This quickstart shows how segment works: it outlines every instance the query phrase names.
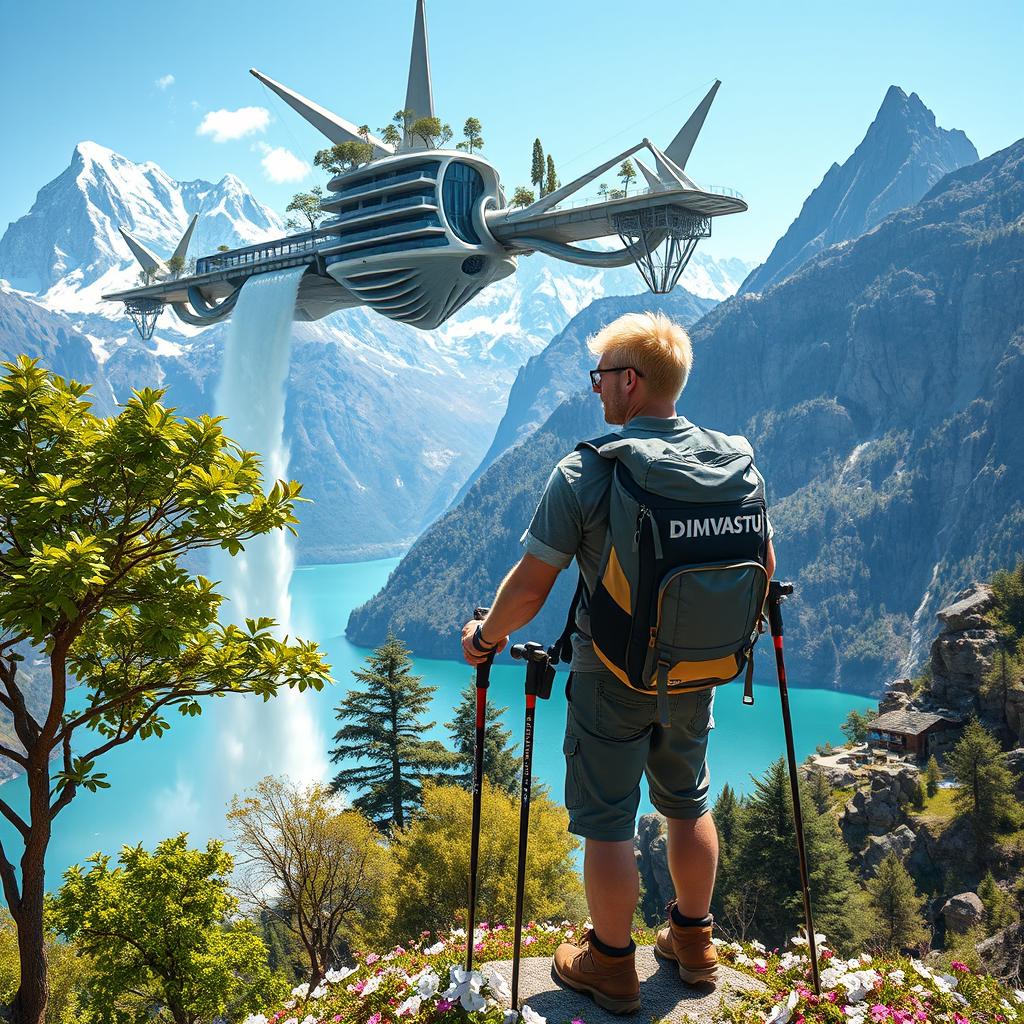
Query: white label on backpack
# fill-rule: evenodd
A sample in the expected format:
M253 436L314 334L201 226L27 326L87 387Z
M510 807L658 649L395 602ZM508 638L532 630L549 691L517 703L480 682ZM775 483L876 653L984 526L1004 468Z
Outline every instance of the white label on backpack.
M762 529L762 515L758 513L714 518L696 519L684 521L674 520L670 521L670 537L674 539L718 536L725 534L760 533Z

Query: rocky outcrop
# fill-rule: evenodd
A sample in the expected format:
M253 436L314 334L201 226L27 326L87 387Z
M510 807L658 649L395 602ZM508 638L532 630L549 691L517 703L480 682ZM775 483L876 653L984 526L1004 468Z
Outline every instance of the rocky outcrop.
M914 683L908 678L904 678L890 681L887 685L884 693L879 702L878 711L880 715L893 711L904 710L912 703L914 696Z
M983 921L985 914L984 906L979 896L974 892L963 892L948 899L941 908L941 913L945 921L947 931L962 934Z
M870 836L866 846L861 855L861 869L864 876L869 877L875 875L881 862L890 852L894 852L905 863L914 852L917 836L907 824L902 824L892 831L880 836Z
M911 799L916 792L920 776L918 769L910 765L901 765L894 767L877 767L872 770L870 788L866 790L858 790L847 804L841 822L844 833L854 835L856 829L865 830L872 835L880 835L894 829L904 818L903 806Z
M641 816L634 842L634 849L644 894L641 911L649 926L664 921L664 907L676 897L667 861L667 846L666 819L660 813L650 813Z

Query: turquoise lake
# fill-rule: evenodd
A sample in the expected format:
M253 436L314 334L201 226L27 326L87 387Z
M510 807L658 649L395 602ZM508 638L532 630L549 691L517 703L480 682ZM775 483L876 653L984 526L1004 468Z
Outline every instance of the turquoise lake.
M295 779L330 778L337 766L330 765L328 752L338 724L333 711L369 651L350 645L343 635L349 612L380 589L399 559L296 568L291 581L293 633L321 643L336 683L320 692L292 693L264 703L257 698L233 697L208 701L200 718L183 718L175 713L163 738L130 743L107 754L96 768L107 772L111 788L94 794L83 791L57 816L47 858L48 889L58 887L64 869L97 851L116 855L123 844L151 846L184 830L196 847L213 837L228 838L224 815L230 800L267 774L287 775ZM777 685L765 675L755 687L755 706L742 706L742 686L726 687L717 694L710 752L713 794L727 782L742 793L752 789L751 779L785 751ZM823 741L842 742L840 725L850 709L872 706L871 699L832 690L792 687L790 697L798 757L802 759ZM539 702L534 747L534 781L548 784L555 799L561 800L564 763L561 740L565 717L564 672L560 670L550 701ZM473 670L462 661L415 659L415 671L437 688L431 716L436 724L426 735L447 741L444 724L461 690L473 677ZM522 738L524 669L517 665L497 665L491 673L490 701L509 708L504 720L517 742ZM28 797L21 777L2 785L2 796L23 814ZM12 827L0 820L0 831L8 857L16 864L22 848ZM761 670L774 669L774 659L761 657ZM639 813L652 810L645 791Z

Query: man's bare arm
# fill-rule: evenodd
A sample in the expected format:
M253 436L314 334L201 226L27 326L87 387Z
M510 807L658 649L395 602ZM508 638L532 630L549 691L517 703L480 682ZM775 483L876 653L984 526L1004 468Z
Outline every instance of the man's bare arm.
M530 622L541 608L550 592L560 570L527 553L510 571L501 584L488 614L480 625L483 640L488 644L496 644L499 651L505 646L509 634ZM471 665L484 661L485 655L474 648L472 640L478 623L470 620L463 628L462 637L464 655Z

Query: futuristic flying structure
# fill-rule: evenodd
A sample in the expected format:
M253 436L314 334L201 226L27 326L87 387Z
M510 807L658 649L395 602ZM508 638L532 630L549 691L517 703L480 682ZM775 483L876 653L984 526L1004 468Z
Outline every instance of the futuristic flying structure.
M394 147L257 71L250 72L333 143L366 142L372 149L372 159L331 179L321 207L326 216L313 231L197 258L194 273L180 275L195 219L166 264L124 230L120 230L152 283L104 297L122 302L143 339L151 337L159 313L169 304L183 322L201 327L228 317L248 276L304 265L294 318L313 321L339 309L365 305L390 318L424 330L436 328L486 286L515 272L517 256L538 252L584 266L607 268L636 264L652 292L672 290L699 240L711 234L711 218L747 210L742 197L731 189L697 186L684 169L720 83L716 82L664 152L646 138L525 207L508 207L496 169L480 154L436 148L407 130L414 119L434 116L424 0L417 1L405 110L411 114L400 143ZM632 194L581 195L585 187L631 158L648 185ZM608 251L580 247L579 242L618 235L622 247ZM644 150L650 164L636 156Z

